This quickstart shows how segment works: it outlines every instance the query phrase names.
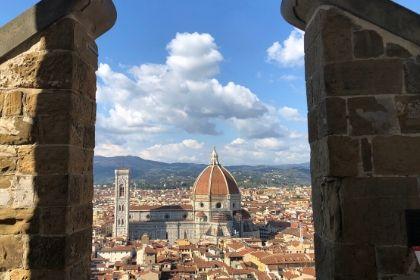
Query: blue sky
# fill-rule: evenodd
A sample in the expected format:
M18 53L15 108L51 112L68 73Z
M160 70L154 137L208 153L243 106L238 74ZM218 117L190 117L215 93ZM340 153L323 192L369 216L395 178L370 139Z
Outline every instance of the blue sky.
M302 33L294 29L283 20L279 13L280 0L199 0L115 0L119 16L116 26L97 41L100 51L98 77L98 113L96 154L109 156L130 154L163 161L206 162L213 144L218 148L222 163L229 164L276 164L305 162L309 160L309 148L307 143L306 102L302 49ZM4 24L37 0L3 2L0 14L0 24ZM416 0L396 1L416 11L420 11L420 2Z

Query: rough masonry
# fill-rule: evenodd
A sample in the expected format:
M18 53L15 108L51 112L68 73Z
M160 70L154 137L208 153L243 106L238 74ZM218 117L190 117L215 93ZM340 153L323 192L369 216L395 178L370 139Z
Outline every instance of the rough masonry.
M92 173L93 150L95 142L96 86L97 48L94 40L114 25L116 14L112 1L44 0L28 10L11 22L0 28L0 238L0 279L89 279L91 244L93 178Z
M361 1L357 0L309 0L295 1L283 0L282 11L285 18L294 25L305 30L305 54L309 134L311 149L311 164L314 216L316 234L315 238L317 279L365 279L420 279L420 270L408 237L407 211L420 209L420 36L420 16L388 0Z

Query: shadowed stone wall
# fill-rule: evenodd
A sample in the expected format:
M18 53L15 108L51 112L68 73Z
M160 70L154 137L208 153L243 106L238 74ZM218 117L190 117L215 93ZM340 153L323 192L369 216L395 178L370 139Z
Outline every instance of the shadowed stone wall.
M90 266L92 214L93 177L92 172L93 151L95 142L95 119L96 109L95 96L96 90L97 48L92 34L86 26L74 17L68 17L64 15L50 23L0 56L0 279L89 279ZM35 8L31 12L18 19L17 29L10 28L13 24L0 28L0 40L13 40L13 32L25 27L22 22L32 21L37 22L46 17ZM53 1L42 1L47 4Z
M420 279L420 270L413 251L409 246L407 238L406 209L420 209L420 46L373 23L378 14L386 20L386 13L400 13L398 9L389 9L379 4L390 1L373 1L376 6L372 6L372 17L363 19L355 15L358 9L364 6L350 1L315 1L300 10L295 5L294 16L305 9L305 53L309 131L309 140L311 147L311 166L315 228L316 266L318 279ZM341 2L348 6L354 5L354 12L340 8L340 3L334 6L317 4L308 9L315 2Z

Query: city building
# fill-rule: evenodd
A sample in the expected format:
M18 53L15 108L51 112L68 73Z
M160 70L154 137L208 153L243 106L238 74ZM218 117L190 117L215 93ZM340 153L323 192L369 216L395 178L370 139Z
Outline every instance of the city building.
M218 155L214 148L210 163L198 176L193 186L191 203L186 205L179 204L154 207L143 205L134 207L129 204L130 187L129 178L129 169L119 169L115 171L115 186L114 237L121 237L135 240L146 234L153 239L165 239L171 242L180 239L185 239L196 241L203 239L216 241L222 237L259 237L259 230L251 221L249 213L241 207L241 194L237 184L231 173L219 163Z

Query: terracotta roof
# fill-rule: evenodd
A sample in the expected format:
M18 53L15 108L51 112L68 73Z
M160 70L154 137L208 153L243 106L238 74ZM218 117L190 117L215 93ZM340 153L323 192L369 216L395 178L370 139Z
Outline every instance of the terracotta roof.
M193 187L195 195L219 195L240 194L240 192L236 182L232 175L224 167L219 164L207 166L198 177L195 182Z

